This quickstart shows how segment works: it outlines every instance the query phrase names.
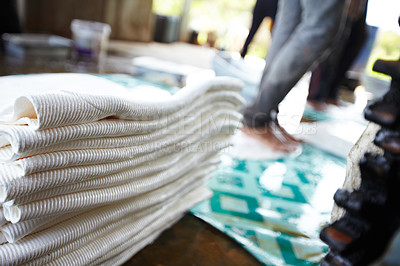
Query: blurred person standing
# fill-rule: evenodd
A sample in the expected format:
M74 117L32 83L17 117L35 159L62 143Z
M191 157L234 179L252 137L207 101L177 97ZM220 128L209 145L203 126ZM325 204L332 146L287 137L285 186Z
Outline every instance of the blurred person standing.
M272 42L266 57L266 63L260 83L258 95L252 104L243 111L243 120L244 126L242 131L250 137L257 139L273 150L288 152L294 151L299 142L281 127L277 120L278 106L292 88L313 64L332 44L343 26L344 11L347 0L279 0L278 5L278 11L275 25L272 34Z
M367 0L351 0L351 2L348 10L345 28L340 39L341 41L332 50L331 54L325 59L313 70L309 87L309 94L307 100L308 104L313 108L317 110L323 110L326 104L331 104L338 105L338 97L340 86L346 83L346 73L350 68L360 52L367 38L367 27L365 22L367 10Z

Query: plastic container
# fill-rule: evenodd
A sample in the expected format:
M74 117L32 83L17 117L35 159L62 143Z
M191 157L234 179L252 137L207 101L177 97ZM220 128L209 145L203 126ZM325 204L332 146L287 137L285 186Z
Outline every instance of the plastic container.
M70 52L71 44L71 40L59 36L53 35L43 34L21 33L10 34L5 32L1 37L4 43L6 55L20 58L31 57L53 57L62 58L66 59Z
M111 27L107 24L98 22L90 21L78 20L76 19L72 21L71 26L73 40L74 42L72 52L72 58L79 66L90 67L95 67L101 69L104 67L109 37L111 32Z
M179 39L180 29L180 22L181 24L180 18L175 16L171 16L155 15L155 19L154 40L157 42L167 43L171 43L176 41Z

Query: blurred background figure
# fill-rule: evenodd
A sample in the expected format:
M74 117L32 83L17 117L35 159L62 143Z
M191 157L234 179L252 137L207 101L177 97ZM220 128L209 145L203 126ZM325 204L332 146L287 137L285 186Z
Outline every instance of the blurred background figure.
M7 33L19 33L21 32L21 28L18 17L16 9L15 1L11 0L4 0L0 2L0 54L4 48L1 39L2 34Z
M0 35L4 33L20 33L21 29L16 10L15 1L11 0L2 0L0 6Z
M271 31L274 24L275 18L277 11L278 0L257 0L255 6L253 10L253 13L252 22L250 30L243 47L241 51L241 57L245 57L247 53L248 47L257 31L260 25L264 19L265 17L269 17L272 21L270 25L270 31Z
M348 84L346 77L346 73L354 62L361 50L367 38L367 27L366 22L367 4L368 0L351 0L347 14L345 28L337 45L333 48L331 53L328 57L318 64L312 73L307 101L310 106L317 110L323 110L326 104L331 104L338 105L338 96L341 85L347 84L347 86L352 86L348 89L353 90L358 84L358 80L352 82L353 85Z

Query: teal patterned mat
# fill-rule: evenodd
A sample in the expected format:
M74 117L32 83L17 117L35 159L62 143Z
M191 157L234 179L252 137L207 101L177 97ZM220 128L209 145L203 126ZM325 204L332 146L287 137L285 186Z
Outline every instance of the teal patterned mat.
M327 251L327 246L319 240L319 232L322 226L328 223L333 202L333 195L338 186L342 185L346 163L345 159L336 157L304 143L301 154L277 160L253 161L235 159L224 153L222 162L210 181L208 186L214 191L214 196L208 201L204 202L192 209L192 213L235 239L240 243L259 260L266 265L315 265L320 261Z
M319 232L323 226L329 223L331 209L333 205L333 195L337 188L342 185L345 173L346 160L327 153L313 146L306 144L302 144L302 150L298 153L279 160L266 160L260 161L235 159L228 154L223 154L221 163L209 182L209 187L215 193L211 199L200 204L191 210L192 213L228 235L237 241L260 261L266 265L317 265L327 251L327 246L319 240ZM141 85L150 85L165 89L173 93L179 89L152 83L126 75L113 74L111 75L99 75L129 88Z
M157 83L151 82L148 81L143 78L135 77L125 74L91 74L95 76L96 76L112 81L121 85L127 88L133 88L139 86L150 86L162 89L168 91L172 94L173 94L179 90L179 89L180 88L176 87L167 86L161 83Z

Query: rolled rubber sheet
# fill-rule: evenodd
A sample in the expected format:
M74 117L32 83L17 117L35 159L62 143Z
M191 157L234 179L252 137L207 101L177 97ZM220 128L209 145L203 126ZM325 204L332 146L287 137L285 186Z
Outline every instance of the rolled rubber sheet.
M0 99L3 110L0 110L0 194L1 209L0 222L0 265L118 265L123 263L145 246L154 241L159 234L177 221L186 212L200 202L212 197L206 185L207 181L220 163L220 151L231 146L230 136L241 126L241 115L238 111L243 105L244 101L239 92L242 86L240 81L230 78L212 78L192 83L181 89L163 90L153 85L125 76L130 86L121 85L121 75L100 76L80 74L42 74L1 77L0 88L4 90L4 98Z

